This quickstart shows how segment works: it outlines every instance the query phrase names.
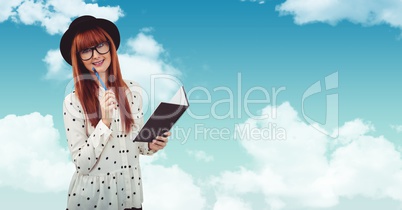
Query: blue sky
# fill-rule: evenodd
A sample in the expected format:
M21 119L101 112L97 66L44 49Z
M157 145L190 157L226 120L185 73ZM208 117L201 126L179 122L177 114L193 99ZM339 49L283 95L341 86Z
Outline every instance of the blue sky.
M170 99L179 85L184 85L190 99L191 108L176 125L167 148L154 156L142 158L146 209L202 209L264 209L268 210L309 209L347 210L352 209L401 209L402 200L401 117L402 101L399 96L402 63L401 16L402 3L393 0L367 1L304 0L260 1L235 0L149 1L120 2L108 1L46 1L6 0L0 4L0 23L2 54L2 108L0 112L0 188L2 209L65 209L68 187L73 168L66 145L61 111L63 98L71 88L71 70L62 59L58 49L60 38L70 22L79 15L88 14L110 19L119 27L122 41L118 52L124 77L140 82L149 98L147 117L158 101Z

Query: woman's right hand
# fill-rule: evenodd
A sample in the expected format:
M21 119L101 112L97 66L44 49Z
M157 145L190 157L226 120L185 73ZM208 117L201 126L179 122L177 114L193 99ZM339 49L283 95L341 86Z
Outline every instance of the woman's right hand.
M110 124L113 118L113 110L116 109L117 109L117 103L114 92L110 90L107 90L101 98L100 96L100 103L102 115L102 120L105 125L109 127L110 127Z

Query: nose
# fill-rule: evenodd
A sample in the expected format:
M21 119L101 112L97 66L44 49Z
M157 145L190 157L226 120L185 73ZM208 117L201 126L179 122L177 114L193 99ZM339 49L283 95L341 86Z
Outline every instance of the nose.
M97 58L99 55L100 57L100 55L95 48L94 50L93 48L93 58Z

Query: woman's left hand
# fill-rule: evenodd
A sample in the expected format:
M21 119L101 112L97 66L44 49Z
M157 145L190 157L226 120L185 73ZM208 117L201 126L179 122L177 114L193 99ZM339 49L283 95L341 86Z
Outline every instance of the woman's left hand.
M157 136L153 141L149 143L149 149L154 150L152 151L157 151L163 149L166 145L168 141L168 138L171 134L171 132L166 132L162 134L165 136Z

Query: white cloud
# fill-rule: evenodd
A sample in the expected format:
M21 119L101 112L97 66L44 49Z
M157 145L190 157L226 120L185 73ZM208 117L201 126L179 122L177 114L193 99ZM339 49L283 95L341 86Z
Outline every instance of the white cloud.
M71 160L69 151L59 145L59 132L54 128L53 119L50 115L43 116L36 112L31 114L22 116L9 115L0 120L0 172L0 187L5 186L28 192L37 193L66 192L72 176L74 172L75 168ZM145 187L144 192L145 201L144 206L148 209L164 209L166 210L187 209L190 205L193 210L205 210L206 200L202 195L201 188L194 183L193 177L175 165L170 167L165 167L154 163L159 159L165 159L166 155L164 151L160 151L153 156L147 157L141 157L143 179Z
M203 210L206 206L206 198L203 196L201 187L196 184L192 176L188 173L182 170L179 166L175 165L168 167L163 166L156 163L159 159L168 159L164 149L151 156L141 156L140 163L141 161L142 177L144 185L144 200L143 207L147 209L181 210L187 210L191 205L191 209L198 210ZM185 195L185 198L182 196Z
M349 143L355 139L359 138L358 137L375 130L374 126L369 122L364 123L361 119L355 119L355 120L347 122L340 128L339 129L339 137L340 138L336 139L336 143L346 144Z
M22 116L9 115L0 120L0 161L0 187L6 186L29 192L51 193L54 192L67 191L70 181L75 169L70 157L69 151L59 145L59 132L54 128L52 115L43 116L36 112L31 114ZM170 167L165 167L154 163L159 159L166 159L166 155L164 151L160 151L153 156L147 157L141 157L142 170L144 185L144 195L145 199L144 206L148 209L163 209L167 210L180 209L188 209L189 205L194 210L204 210L206 205L206 200L203 196L200 188L194 182L193 177L175 165Z
M234 210L248 210L252 209L251 206L240 198L238 198L227 196L218 196L217 200L213 208L213 210L229 210L227 209Z
M67 189L71 178L69 174L73 175L74 167L69 158L69 151L59 146L59 133L53 126L53 118L49 115L43 116L36 112L31 114L22 116L9 115L0 120L0 172L0 186L9 186L31 192L55 192L62 191Z
M34 24L36 21L43 20L47 14L46 15L47 12L45 6L45 5L41 3L43 2L25 1L17 8L16 12L17 12L19 16L18 16L20 21L25 24L30 25Z
M398 0L368 0L364 1L356 0L306 0L302 1L298 0L287 0L283 3L276 6L276 10L280 12L281 15L293 15L296 24L304 24L318 22L328 23L333 25L343 20L349 21L353 23L365 25L366 26L381 24L385 23L393 27L402 28L402 13L400 12L402 8L402 2Z
M253 2L258 2L260 4L264 4L265 2L265 0L249 0L248 1ZM242 2L244 2L248 0L239 0Z
M239 171L225 171L221 173L218 177L211 177L210 182L213 186L217 186L215 189L216 194L221 195L221 194L228 195L232 194L234 192L241 194L254 193L258 193L260 188L258 179L260 179L260 176L253 172L248 170L244 167L240 167ZM269 177L272 178L274 177Z
M45 75L45 79L60 80L71 79L72 77L72 68L64 62L59 50L48 50L46 57L42 60L46 63L47 67L47 74Z
M211 155L210 155L203 151L198 151L188 150L187 153L189 156L194 157L197 161L210 162L214 160L214 157Z
M21 4L24 0L3 0L0 5L0 11L2 11L0 14L0 22L2 22L8 19L8 18L16 15L16 11L15 13L14 9L15 8Z
M164 51L163 46L155 41L155 40L151 35L147 35L143 32L142 32L137 35L137 37L129 39L127 43L128 47L129 45L129 50L132 50L136 55L148 57L154 59L158 58ZM142 31L148 31L150 30L146 28L141 30Z
M180 78L182 73L169 62L165 51L162 45L155 40L153 36L140 32L137 36L128 40L125 47L126 51L125 53L119 53L119 59L121 68L124 78L134 80L140 83L140 85L145 89L144 95L151 99L151 104L157 105L159 101L165 100L169 100L182 84Z
M146 33L150 33L154 31L154 28L150 27L147 27L140 29L140 32Z
M348 138L347 144L340 140L333 152L328 152L328 146L333 140L302 121L288 102L274 108L269 106L262 111L262 115L276 111L277 119L259 120L249 119L244 124L248 123L256 129L264 129L271 123L275 123L275 128L283 128L287 133L287 140L266 140L251 138L241 139L241 144L255 161L249 164L260 166L252 170L242 167L236 171L225 171L209 180L217 199L212 209L252 209L254 203L244 198L258 194L263 196L268 210L325 207L337 206L340 198L368 197L373 199L386 198L402 201L402 161L400 155L393 144L382 136L376 137L368 134L375 129L373 125L358 119L344 124L340 129L339 138ZM72 174L74 167L69 159L69 152L58 145L59 134L53 126L52 116L42 116L37 113L23 116L10 115L0 120L0 145L0 186L10 186L32 192L50 192L66 190L71 177L65 175ZM151 209L188 209L188 205L195 209L206 209L206 199L203 195L201 185L195 183L193 177L177 166L166 167L153 163L160 158L166 158L166 154L162 151L157 153L154 159L142 158L143 169L145 201L144 206ZM182 195L186 195L186 199L182 199Z
M206 201L201 192L201 188L196 185L192 177L181 169L176 165L170 167L166 167L154 164L143 164L142 171L146 188L144 188L144 208L149 209L179 210L185 210L190 208L193 210L201 210L205 209Z
M390 125L390 127L398 133L401 133L402 131L402 125Z
M337 149L332 155L330 167L327 171L326 175L316 181L316 187L322 187L321 182L332 187L332 193L338 196L350 197L359 196L364 196L372 198L381 198L386 197L402 201L402 175L402 161L400 157L400 153L395 149L394 145L383 137L360 136L347 146Z
M250 119L243 123L257 129L264 129L275 123L274 129L283 128L286 132L287 140L265 140L246 136L240 143L254 159L254 164L260 166L252 171L243 167L236 171L225 171L220 175L210 179L210 183L218 195L222 194L234 197L241 197L247 195L259 194L267 199L263 200L270 209L319 208L331 207L337 205L340 198L366 197L373 199L388 198L402 201L402 160L400 154L392 143L382 136L377 137L369 134L375 127L370 123L366 123L359 119L347 123L339 129L340 134L337 141L323 134L310 125L304 123L289 103L284 103L276 108L269 106L262 110L262 115L269 113L274 109L277 114L277 119L259 120Z
M114 22L124 15L119 6L100 6L96 3L86 3L82 0L71 0L67 1L59 0L46 0L42 1L24 0L3 0L0 6L1 13L0 16L0 23L9 19L15 22L29 25L38 24L45 28L49 34L60 34L64 32L73 18L86 14L93 15L97 17L109 19Z

